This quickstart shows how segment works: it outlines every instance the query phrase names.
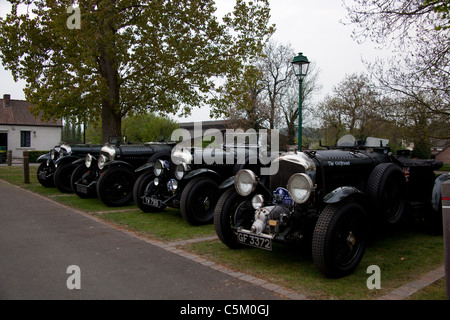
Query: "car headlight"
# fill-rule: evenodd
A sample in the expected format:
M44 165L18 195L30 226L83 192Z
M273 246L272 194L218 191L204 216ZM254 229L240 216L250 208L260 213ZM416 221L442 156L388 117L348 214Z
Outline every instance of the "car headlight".
M184 176L190 169L190 167L185 163L183 162L177 165L177 166L174 174L176 179L179 180L181 180Z
M295 203L300 204L305 203L309 198L314 187L313 183L310 177L303 173L297 173L292 175L288 181L287 187L287 191L288 191L292 199Z
M71 155L71 147L68 145L64 144L60 146L59 154L59 158L60 157Z
M262 195L258 194L252 198L252 207L256 210L260 209L264 204L264 197Z
M50 153L50 156L51 160L55 160L55 158L56 158L58 154L56 150L54 149L52 149Z
M161 176L164 170L167 167L165 161L161 160L157 160L154 165L154 172L155 176Z
M89 154L87 154L85 158L85 166L88 168L92 167L91 166L93 157Z
M100 155L100 157L98 159L98 167L100 170L103 169L108 159L107 158L105 155Z
M252 171L247 169L243 169L238 172L235 178L235 184L236 190L240 196L247 196L253 192L255 190L256 186L257 179L255 173Z

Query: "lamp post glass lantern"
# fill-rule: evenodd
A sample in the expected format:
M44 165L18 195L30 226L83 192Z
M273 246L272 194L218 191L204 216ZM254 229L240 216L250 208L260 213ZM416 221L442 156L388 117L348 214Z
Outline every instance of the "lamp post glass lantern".
M308 72L310 62L309 61L306 56L300 53L295 57L292 62L291 62L293 66L295 75L297 76L299 83L299 113L298 136L298 149L301 150L302 148L302 99L303 101L302 92L302 86L303 80L306 76Z

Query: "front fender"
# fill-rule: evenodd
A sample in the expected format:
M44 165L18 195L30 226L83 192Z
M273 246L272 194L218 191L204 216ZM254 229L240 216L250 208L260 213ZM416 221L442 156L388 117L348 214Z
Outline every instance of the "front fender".
M228 178L224 181L222 183L219 187L219 189L224 190L222 189L226 189L234 185L235 176L232 176Z
M124 166L129 168L133 171L135 170L133 166L130 164L124 161L116 160L112 160L114 161L109 161L107 162L102 170L103 171L107 170L105 169L114 166Z
M56 167L63 164L70 162L72 163L81 158L74 156L66 156L59 158L55 160L55 167ZM84 158L83 159L84 161Z
M440 209L441 202L442 184L446 181L450 180L450 173L446 173L446 174L439 175L435 180L434 185L432 192L432 196L431 201L432 208L435 213L438 213Z
M323 199L324 202L328 204L337 203L342 201L346 199L351 196L364 197L365 197L364 193L361 192L361 191L354 187L350 186L344 186L336 189L327 194Z
M78 159L72 162L72 164L76 165L81 164L85 162L85 158L82 158Z
M51 159L51 157L50 153L45 153L47 154L44 154L38 157L36 161L39 162L44 162Z
M213 177L214 178L220 179L221 177L218 173L210 169L202 168L191 171L182 179L184 180L193 179L191 178L197 177L201 175L208 175Z
M147 163L141 166L135 170L136 173L149 170L152 169L153 171L154 163L155 162L150 162L152 163Z

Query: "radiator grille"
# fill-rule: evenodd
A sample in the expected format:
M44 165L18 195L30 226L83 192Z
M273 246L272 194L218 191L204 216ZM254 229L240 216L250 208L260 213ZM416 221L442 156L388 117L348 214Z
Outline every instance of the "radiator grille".
M278 172L270 177L270 186L271 190L275 190L276 188L281 187L286 188L288 180L293 174L298 173L305 173L305 170L303 166L293 162L284 160L280 160L279 165Z

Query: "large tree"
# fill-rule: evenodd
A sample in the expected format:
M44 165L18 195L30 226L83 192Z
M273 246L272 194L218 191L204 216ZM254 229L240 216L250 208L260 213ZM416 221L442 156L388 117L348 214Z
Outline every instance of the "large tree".
M386 103L381 94L374 89L373 85L365 74L359 74L355 73L347 76L338 85L333 88L333 95L328 95L319 106L319 113L323 122L323 126L326 130L328 143L334 144L344 133L349 133L361 140L365 140L368 136L373 135L386 134L383 131L386 123L390 123L390 120L384 116L383 111L386 107Z
M354 35L358 41L369 39L374 41L383 47L391 47L394 53L392 58L368 63L368 69L381 87L396 98L407 99L414 108L409 112L418 112L440 118L447 128L438 135L442 138L450 138L450 37L449 0L346 0L349 20L355 26Z
M291 61L297 54L290 44L282 44L272 40L266 44L261 54L255 58L252 65L247 66L245 74L229 81L224 85L221 96L216 102L226 102L221 104L217 103L215 110L218 114L223 115L232 120L233 125L237 127L250 128L281 129L286 127L288 144L294 144L297 136L299 112L299 86L298 81L294 74ZM311 114L313 96L322 88L318 83L319 71L315 63L311 63L308 74L305 78L302 86L303 116Z
M101 118L103 142L110 136L120 135L122 119L128 114L143 113L150 111L189 114L191 109L206 104L218 85L217 78L233 76L240 73L250 57L256 56L275 29L267 24L270 17L268 0L257 0L253 1L237 0L233 12L228 14L221 21L215 16L216 9L214 0L91 0L81 1L55 0L9 0L12 11L0 20L0 48L3 65L11 71L15 79L26 79L25 96L35 107L36 112L42 111L45 118L58 117L75 117L79 119L96 121Z

